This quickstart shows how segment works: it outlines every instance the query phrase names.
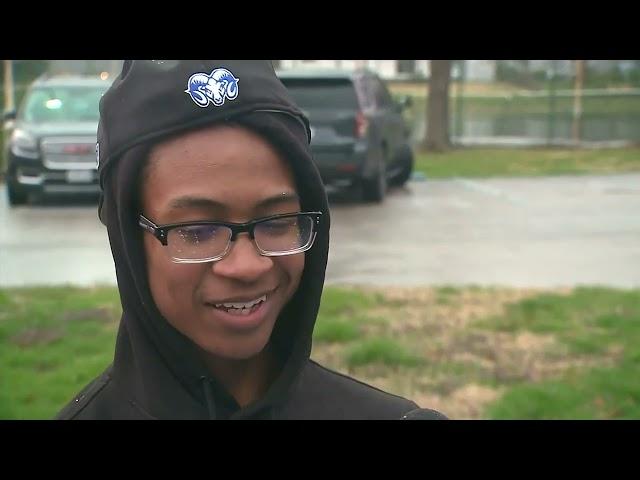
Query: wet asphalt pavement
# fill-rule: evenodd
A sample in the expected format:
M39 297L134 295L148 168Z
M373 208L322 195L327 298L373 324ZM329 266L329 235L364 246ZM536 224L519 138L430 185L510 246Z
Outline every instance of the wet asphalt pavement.
M640 174L598 176L568 176L539 178L474 180L466 179L411 181L406 187L391 190L383 205L360 204L348 195L330 195L332 230L327 282L340 284L413 286L428 285L485 285L527 287L547 287L585 285L605 285L621 287L640 287ZM97 218L95 199L56 199L25 207L8 208L5 187L0 185L0 287L42 284L115 284L115 273L106 231Z

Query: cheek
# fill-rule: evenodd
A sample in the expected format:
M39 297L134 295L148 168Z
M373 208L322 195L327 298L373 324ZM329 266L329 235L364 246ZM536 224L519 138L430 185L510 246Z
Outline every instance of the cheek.
M284 271L288 278L290 283L288 291L289 291L289 297L291 297L295 291L297 289L301 279L305 264L305 254L299 254L297 255L287 256L281 257L277 257L279 262L280 268Z
M202 274L203 264L186 265L173 263L167 256L163 246L154 238L145 238L144 243L147 267L147 276L154 301L160 312L170 323L174 324L172 318L179 316L179 312L183 313L192 307L194 294L197 290Z

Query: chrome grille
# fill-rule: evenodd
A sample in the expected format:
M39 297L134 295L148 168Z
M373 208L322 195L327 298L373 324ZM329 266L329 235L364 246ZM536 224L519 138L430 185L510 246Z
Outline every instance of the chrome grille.
M86 169L96 169L96 163L95 147L96 141L95 137L51 137L45 139L41 142L41 146L43 154L43 163L46 168L57 170Z

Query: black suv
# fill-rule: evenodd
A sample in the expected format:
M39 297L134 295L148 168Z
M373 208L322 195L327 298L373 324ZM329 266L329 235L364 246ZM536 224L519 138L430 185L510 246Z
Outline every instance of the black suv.
M383 200L389 183L402 185L410 178L414 162L408 129L403 116L403 109L409 105L409 98L405 97L400 101L394 101L385 84L375 73L367 70L346 71L301 69L278 71L278 75L298 105L309 118L312 132L311 149L324 183L328 186L359 188L364 200L378 202Z
M4 151L9 205L17 205L27 203L31 194L63 193L99 193L96 171L96 138L99 115L99 100L110 85L109 81L93 77L60 76L56 77L42 77L33 83L25 95L18 113L6 112L4 122L16 120L10 129L10 136Z

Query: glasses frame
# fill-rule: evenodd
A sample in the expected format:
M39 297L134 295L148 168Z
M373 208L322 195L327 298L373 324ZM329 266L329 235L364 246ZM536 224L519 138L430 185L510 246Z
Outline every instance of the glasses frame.
M216 221L200 221L158 225L143 215L139 213L138 222L139 226L150 233L164 246L168 246L168 234L173 229L184 227L213 225L226 227L230 229L232 233L224 252L219 255L202 259L178 259L172 256L171 258L174 263L205 263L219 260L225 257L230 250L232 242L236 240L237 236L242 233L248 233L261 256L286 256L304 252L308 250L313 246L322 214L322 212L315 211L313 212L297 212L273 215L256 219L243 223L239 223ZM313 229L310 241L305 245L291 251L281 252L268 252L261 249L255 241L254 231L257 225L272 220L286 218L298 217L303 216L313 219L312 229Z

